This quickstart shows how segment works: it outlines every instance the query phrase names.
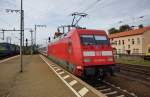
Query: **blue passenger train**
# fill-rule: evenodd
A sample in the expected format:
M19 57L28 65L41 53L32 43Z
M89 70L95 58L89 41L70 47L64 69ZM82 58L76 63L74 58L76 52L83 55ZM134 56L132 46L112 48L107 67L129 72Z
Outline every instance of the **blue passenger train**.
M19 54L19 51L20 49L18 45L7 43L0 43L0 58L11 56Z

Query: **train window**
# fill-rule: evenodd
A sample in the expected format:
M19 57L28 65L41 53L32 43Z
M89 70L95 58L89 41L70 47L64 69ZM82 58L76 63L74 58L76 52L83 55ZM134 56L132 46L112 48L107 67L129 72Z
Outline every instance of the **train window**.
M106 36L94 35L95 40L97 44L109 44L109 42Z
M0 44L0 50L7 50L7 45L5 44Z
M85 45L90 45L95 44L94 36L92 35L82 35L80 36L81 40L81 43Z
M148 53L150 53L150 48L148 48Z
M6 48L5 47L0 45L0 51L6 50Z

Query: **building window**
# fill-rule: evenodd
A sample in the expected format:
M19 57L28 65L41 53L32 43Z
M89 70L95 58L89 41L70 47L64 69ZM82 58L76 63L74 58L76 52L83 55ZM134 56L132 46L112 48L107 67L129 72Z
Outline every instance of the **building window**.
M134 47L133 52L134 55L136 53L136 49Z
M137 44L140 44L140 38L137 38Z
M130 49L130 45L128 45L128 49Z
M118 49L118 54L122 53L121 52L121 49Z
M122 44L124 45L124 40L122 40Z
M130 41L130 39L127 40Z
M139 54L139 49L136 49L136 54Z
M139 53L139 49L135 49L134 53L138 55Z
M134 54L138 55L139 53L139 49L135 49L134 47L133 52Z
M132 44L135 44L135 42L133 38L132 40Z
M150 53L150 48L148 48L148 53Z
M120 39L118 44L120 45L121 43Z
M116 46L117 45L117 41L115 41Z

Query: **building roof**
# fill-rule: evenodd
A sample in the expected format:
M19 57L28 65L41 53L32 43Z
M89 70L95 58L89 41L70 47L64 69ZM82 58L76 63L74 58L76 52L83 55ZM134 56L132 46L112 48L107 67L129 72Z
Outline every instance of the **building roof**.
M108 37L111 39L112 38L116 38L128 36L138 35L142 34L147 31L150 30L150 26L146 27L138 29L131 30L124 32L122 32L111 34L110 33Z

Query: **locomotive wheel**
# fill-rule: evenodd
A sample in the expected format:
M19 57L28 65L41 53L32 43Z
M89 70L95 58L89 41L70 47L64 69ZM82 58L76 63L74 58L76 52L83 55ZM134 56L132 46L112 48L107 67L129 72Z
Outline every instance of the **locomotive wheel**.
M99 68L98 73L97 79L101 81L103 81L106 76L105 70L104 69L100 69Z

